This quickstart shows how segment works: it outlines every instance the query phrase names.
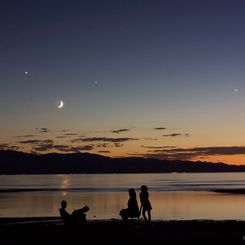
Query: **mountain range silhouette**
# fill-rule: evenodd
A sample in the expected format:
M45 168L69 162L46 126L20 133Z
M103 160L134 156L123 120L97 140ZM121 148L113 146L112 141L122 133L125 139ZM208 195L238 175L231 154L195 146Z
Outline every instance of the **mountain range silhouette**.
M65 174L86 173L90 174L95 173L158 173L181 172L245 172L245 165L231 165L220 163L185 161L175 161L135 157L113 158L96 154L84 153L78 153L62 154L56 153L40 154L40 155L8 150L0 150L0 174Z

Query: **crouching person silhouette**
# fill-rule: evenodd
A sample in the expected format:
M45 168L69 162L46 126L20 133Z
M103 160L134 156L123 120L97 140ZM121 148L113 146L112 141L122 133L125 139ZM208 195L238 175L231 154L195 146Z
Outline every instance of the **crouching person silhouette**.
M132 218L134 217L139 218L140 216L139 207L137 202L136 193L134 189L132 188L131 187L128 191L130 196L127 204L128 206L128 208L124 209L121 210L119 214L125 222L126 220L127 222L128 218Z
M67 203L65 200L62 200L61 203L61 208L59 209L60 215L65 226L66 225L82 225L87 223L86 214L85 214L89 209L89 207L88 206L84 206L83 208L75 210L71 214L66 211Z

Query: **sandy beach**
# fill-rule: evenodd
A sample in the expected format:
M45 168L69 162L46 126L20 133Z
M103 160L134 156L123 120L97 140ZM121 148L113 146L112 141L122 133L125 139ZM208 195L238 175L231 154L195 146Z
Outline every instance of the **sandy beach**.
M91 244L101 243L102 244L164 244L181 244L185 242L192 244L212 242L235 244L245 244L244 238L245 234L245 221L226 220L224 221L206 220L174 221L152 221L151 225L135 220L131 220L126 223L120 220L97 220L89 221L85 227L65 227L59 217L45 217L43 218L1 218L0 223L1 241L5 244L70 244L88 242Z

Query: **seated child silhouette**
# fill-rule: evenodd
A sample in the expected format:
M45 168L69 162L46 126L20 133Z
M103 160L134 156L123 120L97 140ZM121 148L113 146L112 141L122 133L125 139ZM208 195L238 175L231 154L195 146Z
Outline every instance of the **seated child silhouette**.
M59 209L60 215L63 221L64 225L80 225L85 224L87 223L86 214L85 214L89 209L89 207L88 206L84 206L83 208L75 210L71 214L66 211L67 203L65 200L62 200L61 203L61 208Z

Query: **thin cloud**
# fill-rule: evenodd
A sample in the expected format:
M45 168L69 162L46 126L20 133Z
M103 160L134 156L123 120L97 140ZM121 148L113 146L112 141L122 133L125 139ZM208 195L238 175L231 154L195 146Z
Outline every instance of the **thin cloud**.
M149 146L141 145L142 148L155 149L166 149L177 148L174 146Z
M61 138L59 139L66 138L73 136L77 136L80 134L78 133L64 133L66 134L59 135L55 138Z
M154 138L148 137L149 138L145 138L145 140L149 140L154 141L158 140L158 138Z
M34 151L49 151L53 149L53 144L41 144L39 145L33 146L32 149Z
M101 137L91 137L89 138L81 138L72 140L71 142L99 142L99 141L104 142L110 142L114 143L119 142L134 141L139 139L135 138L126 138L128 137L117 138Z
M164 137L175 137L183 135L180 133L173 133L171 134L166 134L162 136Z
M35 129L39 131L38 132L42 133L46 133L51 131L49 130L48 129L43 127L44 128L37 128Z
M102 153L110 153L110 151L106 150L104 151L102 150L97 152Z
M190 137L190 134L188 133L183 133L185 134L179 133L174 133L170 134L166 134L162 136L165 137L176 137L181 136Z
M80 146L80 150L83 151L90 151L94 149L94 146L90 145L86 145L84 146Z
M32 139L34 140L29 140L19 141L16 143L27 144L36 144L44 141L40 140Z
M10 145L6 143L2 143L1 145L0 143L0 148L5 148L9 146Z
M153 129L156 130L164 130L168 128L163 127L157 127Z
M11 150L17 151L18 150L22 148L18 146L16 146L12 145L14 146L9 146L8 149Z
M100 143L95 146L98 148L106 148L110 147L110 144L108 143Z
M67 133L63 135L67 136L76 136L80 134L78 133Z
M191 150L196 152L200 152L204 154L205 155L236 155L245 154L245 146L234 146L226 147L220 146L222 147L212 147L200 148L202 147L196 148L192 148Z
M149 153L143 154L146 157L151 157L164 159L175 160L191 160L197 158L212 156L225 155L245 155L245 146L220 146L216 147L206 147L186 148L162 149L152 149L147 152Z
M46 151L57 150L63 152L67 152L78 153L82 151L89 151L93 150L94 147L91 145L78 146L60 145L55 144L51 143L43 143L38 145L37 145L33 147L33 150L36 151Z
M73 130L69 129L65 129L61 130L61 132L71 132Z
M3 144L0 144L0 150L15 150L15 151L20 149L20 147L18 146L13 145L5 143L1 143Z
M131 130L130 129L124 128L125 129L112 130L109 132L117 133L118 134L123 132L127 132Z
M100 143L95 145L95 148L106 148L104 149L115 147L122 147L125 145L119 142L114 142L116 143Z
M31 148L34 150L39 151L48 151L54 149L55 149L54 146L54 141L52 140L48 140L50 139L46 140L40 141L36 144L33 144L35 145Z
M54 143L54 141L49 139L41 141L44 143Z
M72 152L79 153L81 151L89 151L93 150L93 146L89 145L81 146L75 146L59 145L54 145L53 148L54 149L65 152Z
M15 138L28 138L35 137L35 135L24 135L20 136L12 136Z

